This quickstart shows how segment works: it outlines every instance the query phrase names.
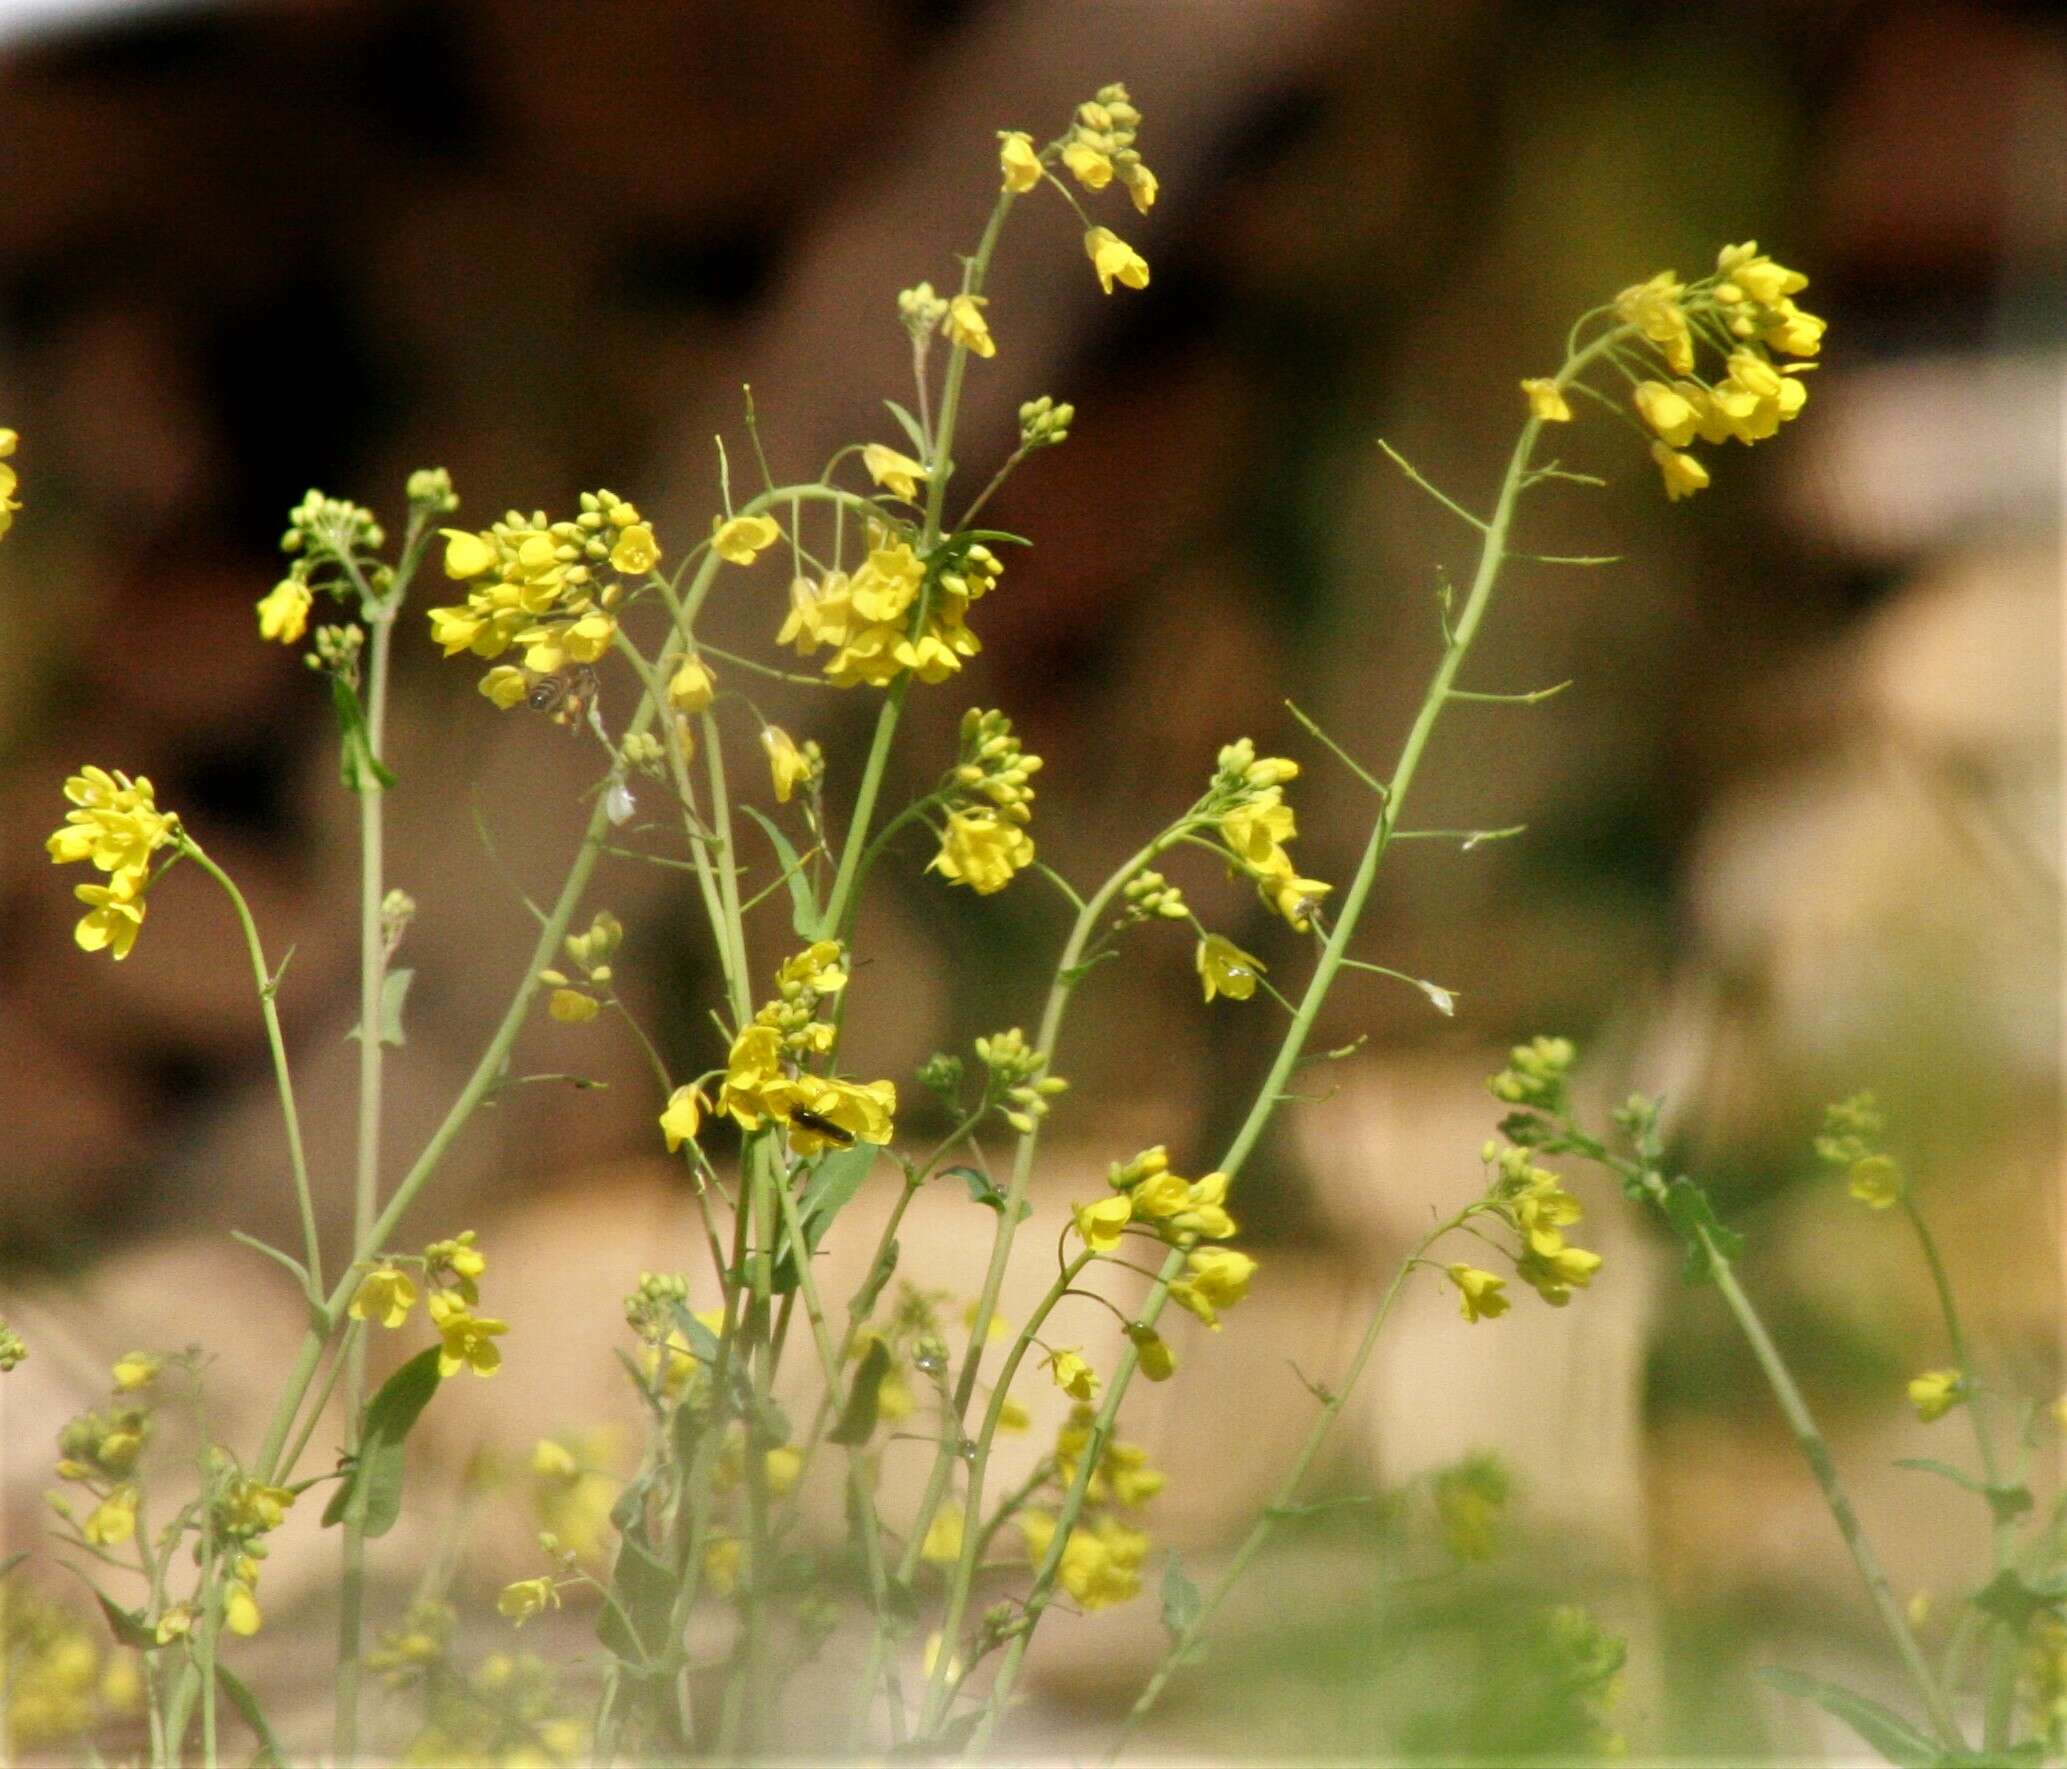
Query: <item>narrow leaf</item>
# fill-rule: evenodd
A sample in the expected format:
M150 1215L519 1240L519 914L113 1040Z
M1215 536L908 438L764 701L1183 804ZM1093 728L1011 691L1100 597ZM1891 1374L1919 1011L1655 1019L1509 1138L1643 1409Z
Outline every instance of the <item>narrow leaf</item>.
M829 1151L817 1163L798 1201L798 1220L804 1236L806 1257L816 1252L835 1216L856 1196L879 1151L875 1145L858 1143L851 1148ZM793 1288L796 1282L796 1252L786 1236L779 1246L774 1286L781 1293Z
M160 1644L154 1631L146 1627L136 1614L117 1605L97 1588L93 1587L96 1600L115 1637L120 1644L146 1652L157 1650Z
M363 1503L363 1534L370 1540L386 1534L400 1515L406 1464L405 1439L438 1388L440 1347L432 1347L405 1362L390 1376L366 1407L356 1462L349 1478L341 1485L322 1516L325 1527L342 1521L352 1503Z
M295 1275L302 1289L306 1292L311 1288L308 1271L300 1262L282 1250L240 1231L233 1230L230 1235L232 1239L274 1260Z
M878 1337L870 1342L857 1368L839 1418L828 1436L830 1442L850 1447L866 1444L876 1428L880 1387L890 1368L891 1355L885 1342Z
M1935 1769L1942 1759L1939 1746L1901 1717L1880 1704L1840 1686L1783 1668L1767 1667L1757 1671L1762 1680L1788 1694L1811 1701L1847 1725L1897 1769Z
M1178 1557L1172 1554L1168 1560L1161 1588L1162 1618L1163 1624L1174 1640L1181 1639L1187 1630L1199 1619L1203 1609L1202 1597L1185 1572Z
M218 1680L234 1707L259 1740L260 1749L253 1763L280 1766L287 1764L287 1758L249 1687L229 1669L218 1661L216 1667Z
M616 1601L605 1605L597 1625L598 1638L617 1658L643 1668L663 1649L673 1606L676 1580L666 1564L645 1544L642 1526L623 1535L611 1575L610 1590Z
M972 1200L1003 1214L1009 1198L987 1176L972 1167L960 1166L944 1170L948 1175L962 1179ZM1023 1221L1031 1214L1031 1205L1022 1199L1017 1219Z
M793 927L799 937L809 943L821 937L823 914L816 900L808 873L793 845L774 822L750 804L741 804L740 808L762 827L776 851L793 903Z
M388 971L383 977L380 1006L380 1034L383 1045L400 1048L406 1044L402 1018L403 1007L414 973L413 969L404 967ZM345 1034L346 1040L357 1040L361 1035L360 1028L355 1025Z
M382 788L393 788L396 778L372 753L365 715L356 691L343 677L333 674L330 678L334 711L338 719L342 735L341 780L348 791L361 791L360 763L364 763Z
M1742 1236L1724 1226L1716 1216L1706 1194L1688 1178L1678 1177L1669 1184L1663 1204L1664 1211L1685 1244L1684 1281L1696 1285L1713 1280L1715 1260L1731 1261L1742 1251Z
M883 403L900 426L911 443L918 458L923 459L927 451L924 436L918 423L911 413L895 401L885 399Z

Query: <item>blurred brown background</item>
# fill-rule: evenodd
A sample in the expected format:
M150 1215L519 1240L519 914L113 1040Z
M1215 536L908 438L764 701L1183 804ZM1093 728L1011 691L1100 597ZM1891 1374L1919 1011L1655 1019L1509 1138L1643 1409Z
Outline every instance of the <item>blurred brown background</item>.
M222 1292L270 1283L223 1231L289 1238L291 1217L264 1049L233 924L191 868L160 891L136 955L119 969L72 949L70 893L39 848L82 761L146 773L244 885L275 955L330 1223L344 1223L351 1109L353 815L312 680L253 630L285 513L312 484L399 521L407 471L448 465L473 521L605 484L637 500L678 555L716 507L714 431L742 458L740 383L751 382L778 477L891 428L878 400L907 395L895 290L952 276L990 204L996 127L1049 132L1100 82L1129 82L1164 200L1120 227L1155 267L1150 290L1101 298L1060 204L1023 204L992 279L999 357L974 369L961 457L979 481L1033 393L1075 401L1077 433L1021 471L992 514L1034 540L978 614L986 655L957 683L917 695L895 792L934 778L964 706L1002 705L1046 761L1034 834L1052 865L1092 880L1196 789L1229 736L1301 756L1302 864L1345 879L1366 807L1281 708L1288 693L1361 756L1389 761L1435 657L1434 571L1468 564L1467 535L1382 463L1380 433L1468 503L1487 499L1518 413L1517 376L1551 369L1570 317L1662 265L1698 274L1721 242L1752 237L1815 279L1804 301L1833 322L1806 419L1771 447L1718 456L1713 490L1667 514L1640 450L1584 412L1565 459L1614 483L1538 500L1523 545L1627 557L1608 572L1514 571L1471 668L1480 687L1577 686L1539 708L1453 711L1417 788L1417 823L1530 826L1516 842L1395 849L1359 950L1458 992L1455 1021L1380 977L1340 989L1321 1042L1371 1039L1325 1103L1287 1112L1244 1184L1244 1227L1266 1264L1256 1303L1137 1423L1173 1468L1173 1511L1205 1556L1273 1477L1272 1459L1183 1446L1241 1390L1260 1444L1304 1421L1285 1355L1325 1372L1428 1203L1471 1186L1500 1048L1552 1028L1598 1049L1597 1091L1668 1090L1686 1146L1753 1240L1749 1267L1860 1473L1901 1582L1955 1586L1965 1540L1916 1476L1891 1472L1902 1378L1942 1358L1910 1251L1823 1184L1806 1149L1823 1098L1877 1087L1968 1284L1995 1375L2043 1397L2057 1390L2059 528L2067 246L2067 46L2050 8L1914 3L1666 8L1361 0L821 0L805 6L306 3L162 7L0 36L0 421L20 430L23 512L1 550L0 1122L6 1308L45 1336L5 1390L9 1527L30 1529L50 1433L129 1341L217 1341L229 1380L269 1381L274 1340L223 1344ZM1409 1320L1344 1445L1344 1478L1397 1478L1482 1443L1521 1465L1523 1513L1568 1544L1554 1577L1638 1637L1631 1736L1654 1750L1818 1749L1799 1714L1752 1704L1708 1644L1725 1623L1745 1663L1810 1625L1872 1654L1830 1532L1725 1321L1601 1194L1609 1279L1578 1308L1473 1334L1438 1300ZM534 892L564 866L594 753L540 721L498 717L407 621L399 651L391 875L421 900L407 1048L391 1065L390 1159L406 1162L464 1074L529 942L527 918L472 826ZM671 1193L636 1052L541 1021L519 1063L610 1080L608 1093L519 1092L469 1130L416 1226L538 1251L534 1335L593 1327L587 1360L549 1363L567 1421L612 1411L612 1298L670 1251ZM1082 992L1058 1065L1078 1086L1055 1122L1057 1183L1155 1139L1207 1163L1276 1036L1269 1013L1198 1003L1187 940L1143 938ZM910 843L862 927L850 1049L904 1090L923 1055L1038 1012L1032 971L1059 938L1052 897L946 892ZM661 875L622 869L593 892L631 928L620 970L681 1069L715 1061L696 913ZM1255 1748L1350 1748L1414 1735L1354 1651L1328 1660L1333 1698ZM853 775L873 697L769 694L754 699ZM1209 869L1185 881L1210 923L1297 979L1295 944ZM765 648L784 590L772 566L713 605L715 642ZM1365 1631L1355 1538L1330 1551L1351 1641ZM1050 1735L1063 1740L1084 1686L1056 1648ZM942 1272L974 1229L939 1202ZM510 1300L514 1411L528 1305Z

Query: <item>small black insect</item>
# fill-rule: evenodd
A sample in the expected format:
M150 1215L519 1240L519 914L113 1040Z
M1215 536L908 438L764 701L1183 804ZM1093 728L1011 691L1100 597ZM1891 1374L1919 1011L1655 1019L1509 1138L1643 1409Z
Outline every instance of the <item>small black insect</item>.
M789 1115L792 1122L800 1125L839 1147L844 1148L852 1146L855 1141L854 1134L819 1114L803 1108L792 1108Z

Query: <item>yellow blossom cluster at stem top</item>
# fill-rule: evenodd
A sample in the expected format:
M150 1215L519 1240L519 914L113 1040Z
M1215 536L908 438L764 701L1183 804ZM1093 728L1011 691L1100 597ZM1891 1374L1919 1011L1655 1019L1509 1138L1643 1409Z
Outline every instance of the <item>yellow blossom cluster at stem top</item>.
M822 667L826 679L838 686L887 686L907 670L926 684L942 682L982 649L979 639L966 622L970 606L996 586L1003 564L980 542L944 551L923 561L908 536L879 523L872 528L865 560L851 575L835 569L816 582L799 575L791 585L789 612L777 634L777 644L792 645L801 658L829 646L834 654Z
M19 484L17 472L9 462L18 445L18 433L12 429L0 427L0 537L4 537L11 529L14 513L22 507L13 495Z
M1813 358L1819 353L1827 322L1799 307L1792 297L1807 286L1807 276L1774 262L1751 242L1723 247L1714 274L1689 285L1667 270L1620 292L1609 309L1620 326L1632 329L1637 343L1612 345L1607 357L1631 385L1631 402L1643 426L1656 435L1650 447L1669 499L1677 501L1710 484L1708 468L1686 449L1692 441L1754 443L1771 437L1806 405L1808 361L1778 364L1774 357ZM1527 378L1521 384L1533 416L1545 422L1571 422L1567 374ZM1703 374L1699 366L1703 350L1722 363L1721 374ZM1655 364L1670 380L1648 371Z
M1264 903L1298 932L1308 931L1331 885L1300 875L1287 848L1297 834L1295 813L1284 797L1283 786L1299 775L1298 763L1283 757L1257 757L1251 740L1243 738L1221 749L1207 804L1217 810L1217 832L1234 869L1253 880ZM1209 1001L1217 989L1241 1000L1254 991L1255 974L1262 969L1253 958L1223 941L1225 949L1200 950L1199 966Z
M478 1280L486 1270L486 1257L476 1244L475 1231L468 1230L455 1237L433 1242L414 1258L392 1256L374 1262L361 1279L347 1308L349 1317L396 1330L407 1321L419 1294L417 1275L430 1287L426 1311L440 1338L439 1374L448 1378L464 1368L481 1377L493 1376L501 1365L501 1351L494 1341L508 1331L506 1321L474 1313L479 1300Z
M63 792L74 808L45 844L54 864L88 861L107 877L105 884L80 884L74 893L89 909L75 927L76 944L88 952L107 949L118 962L130 953L143 921L153 853L180 844L181 833L178 815L157 809L151 780L87 766L66 781Z
M572 665L594 664L612 644L617 630L614 611L625 595L625 580L641 581L656 569L662 552L650 526L630 502L604 490L580 495L580 514L572 521L551 522L542 511L526 516L514 510L483 532L446 529L443 563L446 578L467 587L464 602L428 610L432 636L448 657L467 652L486 659L500 658L514 646L523 647L522 668L502 664L483 675L479 691L505 711L524 701L536 679Z
M941 792L949 807L939 850L928 866L954 884L966 885L978 894L991 894L1003 888L1020 871L1034 863L1035 846L1026 829L1035 793L1029 781L1044 766L1041 757L1025 753L1008 717L1000 712L970 709L960 727L960 759Z
M777 994L733 1040L715 1108L750 1135L772 1122L784 1126L792 1153L804 1158L859 1142L881 1145L890 1141L897 1098L895 1084L887 1079L864 1084L811 1073L805 1065L832 1048L834 1025L819 1017L819 1007L846 986L848 978L841 942L822 939L784 962L777 974ZM693 1082L675 1089L658 1121L671 1153L696 1139L711 1102Z

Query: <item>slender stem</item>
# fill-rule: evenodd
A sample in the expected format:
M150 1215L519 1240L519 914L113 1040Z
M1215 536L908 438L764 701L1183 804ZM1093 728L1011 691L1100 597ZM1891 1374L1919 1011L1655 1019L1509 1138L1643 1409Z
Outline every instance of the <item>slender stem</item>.
M365 1244L378 1208L380 1140L383 1098L382 998L387 956L383 923L385 790L370 766L359 771L358 791L361 857L359 1075L353 1229L354 1249ZM348 1505L342 1528L340 1603L333 1742L333 1761L347 1767L356 1760L363 1629L365 1532L363 1504ZM377 601L369 595L362 600L361 615L372 636L368 652L366 738L370 758L379 759L383 746L390 652L397 607L395 600ZM366 1335L350 1335L344 1348L347 1451L357 1454L365 1394Z
M1733 1267L1704 1229L1699 1232L1719 1291L1750 1346L1834 1518L1876 1610L1922 1700L1932 1726L1943 1743L1956 1751L1967 1748L1946 1695L1923 1655L1836 1472L1828 1447L1766 1326L1737 1281Z
M1399 1295L1430 1247L1459 1224L1461 1214L1433 1228L1403 1260L1384 1293L1337 1388L1327 1396L1297 1455L1228 1565L1202 1599L1194 1616L1175 1636L1161 1662L1135 1702L1103 1759L1109 1764L1117 1760L1177 1669L1186 1662L1207 1626L1296 1501L1302 1485L1331 1428L1357 1386Z
M1480 626L1507 555L1506 541L1541 425L1532 417L1523 425L1511 455L1492 517L1481 522L1437 493L1438 499L1467 517L1484 535L1473 583L1404 742L1357 870L1343 897L1320 958L1269 1071L1219 1168L1233 1178L1239 1173L1280 1103L1323 1003L1340 970L1433 729L1450 698L1450 690ZM1009 1698L1035 1621L1048 1602L1069 1531L1081 1509L1091 1470L1102 1452L1138 1363L1138 1351L1131 1339L1124 1347L1085 1449L1083 1464L1058 1517L1057 1531L1026 1600L1026 1626L1009 1644L968 1749L980 1752ZM1152 1329L1167 1299L1168 1287L1184 1266L1184 1250L1172 1248L1138 1318ZM1567 383L1621 334L1609 333L1569 358L1557 379ZM1386 451L1419 485L1427 483L1389 447Z
M245 898L228 875L189 837L183 837L185 853L213 877L229 896L243 932L254 974L280 1098L292 1173L304 1236L304 1260L313 1290L320 1292L322 1284L317 1226L297 1106L283 1034L274 997L274 980L268 968L256 926Z

